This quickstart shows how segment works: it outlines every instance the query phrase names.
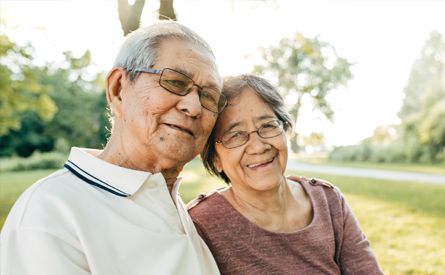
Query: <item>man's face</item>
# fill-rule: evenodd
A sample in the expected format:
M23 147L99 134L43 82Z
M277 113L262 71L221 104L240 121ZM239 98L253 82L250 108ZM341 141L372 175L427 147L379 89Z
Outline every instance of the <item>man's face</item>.
M217 114L210 111L201 106L197 86L193 87L191 92L185 96L179 96L166 90L159 85L159 74L142 73L133 84L124 85L122 95L122 128L120 140L132 152L124 152L129 156L158 165L166 161L172 161L180 163L189 161L202 151L207 139L211 132L217 118ZM176 39L168 39L161 44L158 51L158 61L154 64L153 69L161 70L168 68L182 72L194 80L196 84L202 87L211 87L221 89L221 80L218 73L213 56L205 49L190 42L180 41Z

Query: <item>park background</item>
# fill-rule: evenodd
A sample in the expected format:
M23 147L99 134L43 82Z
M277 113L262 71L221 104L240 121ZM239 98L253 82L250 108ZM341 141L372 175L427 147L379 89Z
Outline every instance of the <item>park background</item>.
M342 190L370 241L385 274L445 274L445 180L439 184L432 184L427 180L392 180L323 174L324 165L424 173L438 176L445 175L445 63L445 2L432 1L184 1L99 0L95 1L1 1L0 82L0 227L20 194L34 182L60 168L66 159L72 146L102 149L105 144L110 128L105 94L105 78L126 32L140 25L147 26L159 20L160 12L192 28L209 42L217 58L222 76L254 72L278 84L288 107L296 122L295 132L289 142L293 166L286 172L329 180ZM199 194L223 185L221 181L207 175L196 157L182 172L184 179L180 191L186 203ZM298 169L299 165L318 165L319 169L307 171Z

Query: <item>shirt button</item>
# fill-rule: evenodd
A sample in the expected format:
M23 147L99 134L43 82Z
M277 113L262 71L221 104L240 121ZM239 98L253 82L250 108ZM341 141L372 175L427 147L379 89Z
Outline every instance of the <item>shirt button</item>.
M152 189L156 187L157 186L156 182L149 182L148 185L148 187Z
M315 178L311 178L310 182L311 180L311 183L315 184L316 183L316 179Z
M198 197L198 199L203 199L206 195L207 194L201 193Z
M174 216L176 214L176 210L173 208L172 208L168 209L168 211L169 215Z

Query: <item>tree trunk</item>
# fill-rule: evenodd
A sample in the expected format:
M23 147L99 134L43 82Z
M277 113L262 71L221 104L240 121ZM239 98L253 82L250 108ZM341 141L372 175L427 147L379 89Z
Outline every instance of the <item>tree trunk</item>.
M297 140L297 136L298 136L295 132L290 139L290 146L292 150L294 153L298 153L300 149L300 147L298 145Z
M135 30L139 28L140 24L141 16L145 3L145 0L135 0L134 5L129 5L128 0L118 0L118 7L119 19L121 23L122 29L124 32L124 36Z
M159 17L160 20L176 20L176 17L173 6L173 0L160 0Z

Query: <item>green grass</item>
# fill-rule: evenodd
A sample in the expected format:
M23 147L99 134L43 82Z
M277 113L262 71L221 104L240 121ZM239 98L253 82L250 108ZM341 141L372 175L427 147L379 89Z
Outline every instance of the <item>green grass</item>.
M445 175L445 164L431 164L429 165L425 164L391 163L384 163L362 162L352 162L340 161L328 160L328 153L318 153L316 154L294 154L291 156L292 158L305 163L323 165L342 166L347 167L364 168L375 169L390 170L410 172L426 173L435 174Z
M397 274L445 274L445 220L445 186L406 182L402 182L337 176L298 171L287 171L287 174L294 174L326 179L340 188L357 217L370 242L380 264L386 275ZM1 227L11 206L23 190L40 178L50 174L54 170L39 170L24 172L5 172L0 174ZM224 183L205 174L199 159L195 159L187 165L181 174L184 178L180 190L181 196L186 203L197 196L201 191L206 193L215 188L226 185Z

